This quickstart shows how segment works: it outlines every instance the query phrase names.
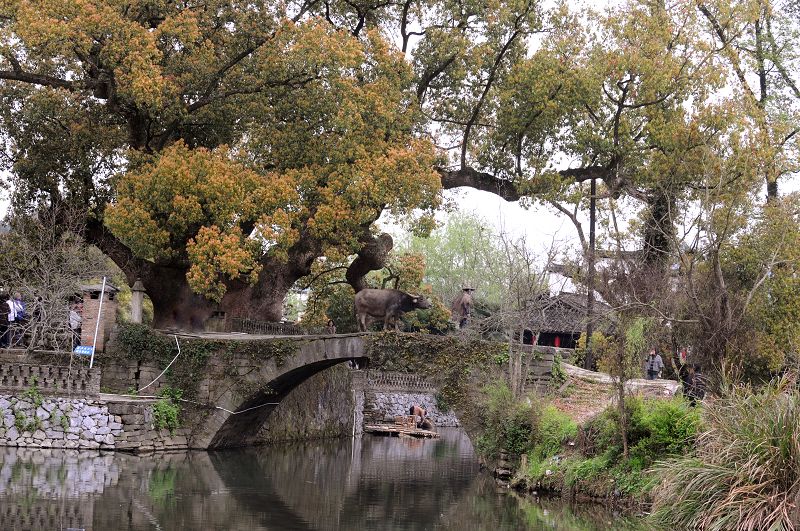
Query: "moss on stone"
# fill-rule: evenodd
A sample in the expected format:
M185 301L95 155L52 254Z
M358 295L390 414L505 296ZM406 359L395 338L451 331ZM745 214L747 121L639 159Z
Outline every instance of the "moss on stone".
M456 336L438 336L426 334L401 334L385 332L365 336L365 352L370 357L370 369L415 373L430 380L438 389L437 399L446 404L455 411L464 428L472 434L479 430L476 413L481 406L482 394L478 391L492 379L492 373L497 372L498 379L503 368L502 360L508 348L508 344L477 340L465 340Z
M243 393L255 391L238 372L233 361L247 359L254 361L265 361L273 359L278 367L282 366L290 357L296 355L303 341L280 339L262 339L243 341L212 340L197 338L180 338L181 359L170 367L165 376L169 385L182 390L184 397L190 400L196 398L200 381L207 375L209 362L213 355L218 355L223 361L225 374L237 384L236 388ZM124 361L153 362L163 369L169 364L178 352L174 337L163 334L141 324L122 324L118 328L115 338L108 346L105 359L112 364L115 360Z

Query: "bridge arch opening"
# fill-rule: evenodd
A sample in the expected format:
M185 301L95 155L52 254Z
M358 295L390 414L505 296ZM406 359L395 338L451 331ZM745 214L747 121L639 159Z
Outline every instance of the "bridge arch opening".
M353 361L363 366L368 363L368 358L362 356L358 357L326 359L304 365L281 374L269 381L257 391L242 400L234 414L230 414L214 435L209 445L209 449L217 449L249 446L257 443L259 433L274 411L285 397L305 381L322 371L341 363ZM336 403L329 406L336 407Z

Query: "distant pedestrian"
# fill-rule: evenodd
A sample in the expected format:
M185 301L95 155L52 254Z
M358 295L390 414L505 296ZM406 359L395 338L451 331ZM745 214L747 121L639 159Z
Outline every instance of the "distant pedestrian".
M329 334L336 334L336 326L333 320L329 319L327 322L326 327L326 332Z
M15 292L12 298L6 301L9 310L8 314L9 328L9 348L23 343L24 333L24 329L27 319L26 306L22 299L20 292Z
M648 380L654 380L659 377L664 366L662 358L657 352L655 348L651 348L649 355L645 363L645 367Z
M82 305L76 303L70 308L69 317L69 325L71 332L72 348L73 352L76 346L80 345L82 328Z
M685 392L685 396L689 401L691 406L695 406L698 400L703 400L705 393L705 388L706 384L699 365L693 365L689 367L690 377L690 383Z
M9 313L0 310L0 348L8 348L10 338L9 331ZM6 294L0 294L0 305L8 306L9 296Z

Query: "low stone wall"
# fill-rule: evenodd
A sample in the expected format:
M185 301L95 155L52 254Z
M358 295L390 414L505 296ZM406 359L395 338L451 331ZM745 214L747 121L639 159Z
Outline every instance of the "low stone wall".
M435 425L441 427L456 427L460 425L458 419L452 411L442 411L437 407L436 390L432 383L415 374L394 372L367 371L365 376L364 399L364 423L368 424L390 421L396 416L407 415L411 405L417 404L424 408Z
M179 428L173 431L165 429L158 430L153 425L153 406L156 400L138 400L134 401L119 399L107 401L108 412L122 420L123 432L117 437L114 449L123 451L142 452L169 450L180 450L190 448L189 437L191 430L187 428Z
M0 394L0 446L11 446L31 448L102 449L111 450L144 451L188 448L186 430L177 430L173 433L153 428L152 400L139 400L135 401L58 397L45 397L37 392L28 391L14 395Z
M116 438L123 433L122 419L110 413L107 405L98 400L46 397L33 393L28 393L21 396L9 395L0 395L0 413L2 417L2 427L0 427L0 445L28 447L40 447L82 449L115 448Z

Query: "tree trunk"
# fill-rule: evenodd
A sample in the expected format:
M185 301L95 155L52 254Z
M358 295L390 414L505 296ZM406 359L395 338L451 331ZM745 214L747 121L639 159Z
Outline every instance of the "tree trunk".
M643 237L644 250L643 259L645 264L661 269L668 267L673 244L675 231L674 222L676 205L675 200L667 189L655 189L648 196L648 205L649 215L646 219Z
M288 251L288 260L283 262L270 258L262 260L262 271L255 286L236 280L226 282L227 292L219 303L193 293L186 278L188 267L156 264L135 257L128 248L105 228L100 220L87 221L86 239L96 245L122 269L130 286L140 278L154 306L154 326L158 328L174 328L190 331L202 331L206 322L215 312L224 312L226 318L238 317L264 321L276 322L282 319L284 301L292 286L301 278L310 274L315 259L321 255L321 243L310 237L304 237ZM385 233L373 238L367 231L362 239L363 248L347 270L347 279L357 291L365 286L363 278L369 271L380 269L384 266L393 245L392 237Z
M618 394L620 418L620 429L623 446L623 455L626 460L629 456L628 442L627 421L627 414L625 406L625 380L620 376L618 387Z
M207 320L216 312L224 312L226 318L239 317L263 321L278 322L283 316L283 304L286 296L297 278L284 269L274 268L262 274L254 287L239 281L228 282L226 295L217 303L192 292L186 279L186 270L179 268L156 267L151 274L142 280L154 307L154 328L174 328L190 331L199 331L203 329Z
M777 179L771 180L767 179L767 202L769 203L773 202L777 199L778 195L778 184Z

